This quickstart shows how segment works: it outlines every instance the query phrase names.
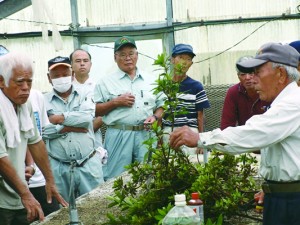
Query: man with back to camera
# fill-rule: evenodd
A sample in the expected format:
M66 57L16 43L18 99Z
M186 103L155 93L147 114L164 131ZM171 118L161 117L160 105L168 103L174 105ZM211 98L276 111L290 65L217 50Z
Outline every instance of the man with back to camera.
M200 132L204 132L204 109L210 107L208 99L202 84L200 82L193 79L187 75L188 69L192 66L193 62L193 58L196 56L191 45L185 44L178 44L173 47L172 52L171 62L174 66L173 77L173 81L180 83L179 90L181 94L177 96L182 102L179 107L180 108L185 107L189 113L177 115L174 122L174 128L176 129L185 125L189 126L192 130ZM166 133L171 133L172 122L167 120L163 118L163 126ZM202 153L201 150L196 148L191 148L184 146L183 151L188 154Z
M245 125L236 127L229 127L223 130L218 129L208 132L198 134L193 132L189 128L184 127L173 132L170 137L170 143L172 147L177 148L184 144L188 146L199 146L204 148L211 147L218 150L232 154L239 154L252 151L256 149L261 149L261 155L260 174L265 180L262 187L265 194L264 199L263 225L300 225L300 151L299 147L300 137L300 98L300 90L296 83L299 79L299 73L297 69L300 55L295 49L288 45L284 45L276 43L266 43L258 51L256 56L238 64L239 70L244 71L249 69L254 71L254 80L255 88L259 95L260 99L268 102L272 102L270 107L264 114L252 116Z
M224 102L221 119L221 124L220 129L222 130L230 126L232 127L237 126L244 125L247 120L254 115L262 114L266 111L270 104L266 102L259 99L259 96L254 87L253 79L254 73L251 71L242 72L236 67L238 78L240 82L234 85L228 89ZM254 58L251 56L242 56L237 60L236 65L251 58Z
M114 59L118 66L118 71L101 79L96 85L95 90L96 116L103 116L104 123L108 126L105 137L104 147L108 152L108 158L107 165L103 166L105 180L119 175L125 170L124 167L136 160L140 162L144 161L144 156L147 151L146 146L142 144L148 137L148 132L145 128L148 124L152 124L156 120L161 119L163 111L162 107L164 102L163 95L154 95L152 89L154 88L153 84L155 83L156 77L139 70L136 66L138 58L137 48L135 42L131 37L123 36L116 40L114 46Z
M92 64L91 60L91 56L89 52L85 50L81 49L76 49L70 54L70 58L72 69L74 76L73 85L78 88L84 88L91 91L93 96L94 94L95 84L90 77L89 74ZM100 128L103 124L102 117L99 116L94 119L93 123L95 135L95 146L96 148L100 146L102 147L102 133Z
M45 95L46 106L50 124L46 126L43 133L43 137L46 142L51 165L54 172L55 181L61 195L68 199L70 198L69 192L71 187L74 187L74 194L75 198L80 196L90 191L95 188L103 182L103 178L101 158L95 149L95 145L93 125L93 120L95 112L95 104L92 99L92 93L84 89L77 89L72 84L72 76L71 65L68 57L62 57L58 56L48 61L48 78L54 89ZM70 168L74 168L73 183L70 179Z
M0 57L0 102L1 106L0 115L0 143L1 147L0 156L0 212L1 224L6 225L25 225L36 219L43 220L44 215L40 205L30 192L25 180L25 158L27 146L34 160L41 170L46 180L46 190L48 202L51 202L52 196L56 198L63 206L68 206L67 202L61 197L57 191L51 169L49 163L46 148L40 136L35 122L31 105L28 100L33 78L33 70L32 61L28 56L18 53L11 52Z

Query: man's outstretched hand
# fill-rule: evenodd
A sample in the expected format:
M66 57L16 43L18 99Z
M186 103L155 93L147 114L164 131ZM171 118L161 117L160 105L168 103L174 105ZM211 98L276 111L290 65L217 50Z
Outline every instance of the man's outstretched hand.
M173 132L170 135L170 146L175 149L176 149L182 146L183 145L185 145L189 147L197 147L197 145L199 138L199 133L196 133L193 131L187 126L183 126L183 127L177 129Z

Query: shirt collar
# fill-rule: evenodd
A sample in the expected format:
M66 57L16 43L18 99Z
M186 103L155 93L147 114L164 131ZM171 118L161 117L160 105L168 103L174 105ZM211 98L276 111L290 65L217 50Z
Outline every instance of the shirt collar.
M61 98L54 90L53 88L52 91L50 93L50 97L51 101L55 98ZM78 94L78 88L73 85L72 86L72 90L70 94L71 96L74 92L74 96L76 94Z
M88 85L93 84L93 82L91 78L89 76L88 78L85 82L85 83L82 84L78 82L78 81L74 75L73 83L76 84L80 85L87 84Z
M120 78L118 79L122 79L126 76L130 76L129 75L125 73L125 72L120 69L118 69L118 73L120 74ZM136 74L135 79L139 78L144 79L143 75L141 74L138 68L136 68Z
M271 104L271 106L277 103L278 102L282 101L282 99L283 99L290 93L296 90L298 90L299 87L298 86L296 82L292 82L286 86L273 101Z
M238 91L244 94L247 94L247 92L244 86L240 83L239 84Z

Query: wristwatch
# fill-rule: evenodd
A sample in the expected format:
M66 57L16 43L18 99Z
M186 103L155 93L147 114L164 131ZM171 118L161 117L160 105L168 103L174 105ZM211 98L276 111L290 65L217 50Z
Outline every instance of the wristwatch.
M158 118L155 114L151 115L154 117L157 122Z

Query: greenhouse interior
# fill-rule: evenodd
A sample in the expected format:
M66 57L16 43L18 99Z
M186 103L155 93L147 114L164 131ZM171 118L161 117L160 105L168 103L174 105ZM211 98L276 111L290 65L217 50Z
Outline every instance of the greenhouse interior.
M61 225L65 224L88 225L245 225L300 225L300 149L300 87L300 0L230 0L226 1L206 0L0 0L0 192L0 225Z

